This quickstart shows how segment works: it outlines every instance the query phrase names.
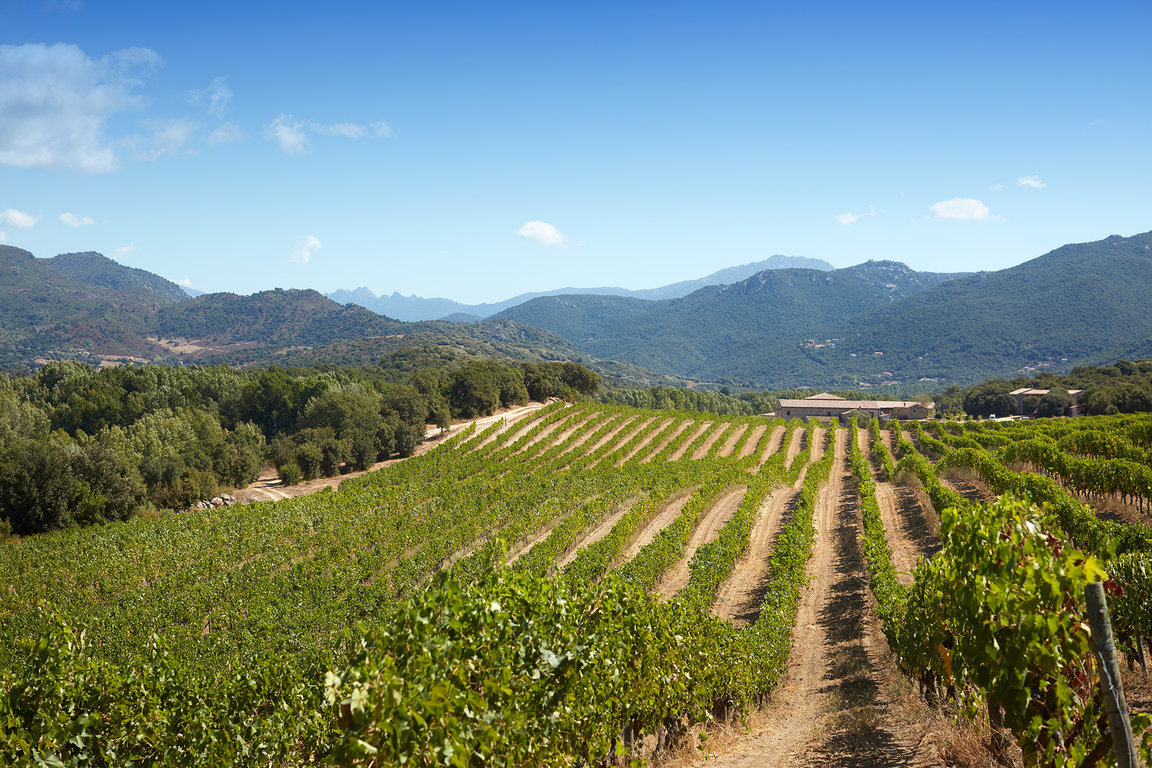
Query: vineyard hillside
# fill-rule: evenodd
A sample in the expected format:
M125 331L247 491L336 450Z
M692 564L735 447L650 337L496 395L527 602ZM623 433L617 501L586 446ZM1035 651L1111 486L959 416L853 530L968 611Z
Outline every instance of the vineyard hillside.
M683 765L708 752L718 765L956 764L962 754L988 761L1090 764L1108 751L1081 595L1087 582L1109 580L1115 627L1127 654L1148 631L1152 421L1145 415L1022 423L825 424L558 401L513 421L497 420L458 432L433 450L301 498L148 518L16 539L0 547L0 708L0 752L6 764L142 765L221 764L484 764L578 765L639 759ZM1138 736L1148 726L1148 680L1139 670L1125 669ZM976 721L955 723L956 705L974 706Z

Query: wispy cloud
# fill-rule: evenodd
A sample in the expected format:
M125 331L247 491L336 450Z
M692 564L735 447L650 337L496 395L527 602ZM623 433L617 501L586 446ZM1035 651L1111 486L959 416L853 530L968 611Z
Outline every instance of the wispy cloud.
M982 201L971 198L954 198L939 202L930 206L929 210L935 213L937 219L946 220L971 220L1004 221L1002 217L992 214L990 210Z
M188 92L188 99L191 104L202 107L210 114L222 120L234 94L226 83L226 77L216 77L204 89L194 89Z
M103 173L118 169L120 162L113 145L105 140L103 132L106 123L113 115L141 106L136 92L162 62L157 52L144 48L126 48L94 60L76 45L31 43L20 45L0 45L0 127L0 164L26 168L69 168L88 173Z
M989 189L991 191L999 191L1005 189L1006 185L1003 183L997 183L990 186Z
M16 209L11 208L0 212L0 225L8 225L19 228L31 228L42 218Z
M309 128L316 133L321 134L342 136L348 138L359 138L367 136L385 138L391 136L392 130L390 125L386 122L380 122L369 124L362 124L346 122L327 124L309 123Z
M74 228L95 224L94 220L90 217L86 216L82 217L70 212L66 212L59 215L59 220L69 227Z
M186 288L191 287L191 282L189 276L186 275L183 279L179 279L175 281L176 284L182 286Z
M124 257L136 249L136 243L130 243L129 245L116 248L112 253L111 258L119 262L123 260Z
M156 122L150 124L153 130L148 149L140 153L140 158L150 162L164 156L177 154L186 145L198 126L189 120L181 118L173 120Z
M522 238L530 240L538 244L548 246L558 246L567 243L567 237L554 226L545 222L536 220L527 222L519 228L518 235Z
M247 138L247 134L237 125L233 123L224 123L211 132L208 138L209 144L220 144L238 141Z
M265 129L265 135L267 139L276 143L283 152L290 154L296 154L304 152L309 146L306 123L294 121L291 115L281 115L272 121Z
M860 218L865 217L876 216L879 212L873 206L869 206L869 211L857 214L855 213L843 213L835 216L836 220L844 226L849 226L857 222Z
M386 122L378 122L367 124L344 122L325 124L312 121L297 121L290 115L280 115L265 128L265 138L278 144L281 150L290 154L298 154L308 149L310 145L310 135L319 135L338 136L351 139L368 137L379 138L386 138L392 135L391 125Z
M318 238L312 235L308 235L302 244L290 254L289 261L295 263L308 263L311 257L313 250L321 248L323 244Z
M1032 175L1028 176L1018 177L1016 181L1018 185L1031 188L1043 188L1047 185L1041 180L1039 176Z

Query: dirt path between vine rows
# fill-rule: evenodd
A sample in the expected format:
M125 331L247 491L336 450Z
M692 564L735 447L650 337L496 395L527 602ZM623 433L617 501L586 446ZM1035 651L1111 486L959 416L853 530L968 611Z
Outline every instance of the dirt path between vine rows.
M816 535L808 572L811 581L801 597L787 673L766 708L750 717L751 735L716 739L711 765L726 767L907 766L922 767L939 765L924 717L895 667L874 614L859 538L861 528L858 496L847 465L847 429L836 433L835 460L829 480L819 493L815 511Z
M673 423L674 419L666 419L662 421L643 438L636 446L620 459L616 462L616 466L621 466L634 456L646 449L659 434Z
M807 434L807 430L796 429L793 434L791 442L789 443L785 457L785 466L790 467L792 463L800 452ZM821 430L818 434L824 434Z
M562 569L572 562L580 550L595 543L604 538L619 521L631 508L633 502L623 505L617 510L605 518L590 531L586 532L582 538L578 538L576 544L559 558L556 566L558 570Z
M767 424L755 426L741 450L739 457L744 458L751 456L754 454L767 428Z
M593 453L602 447L611 440L614 440L623 430L631 428L635 423L635 419L631 418L626 418L614 427L606 434L600 438L581 453Z
M989 503L996 500L997 495L981 481L973 479L960 479L944 477L939 479L942 485L958 493L970 502L981 504Z
M718 450L718 455L722 457L731 457L737 443L741 437L749 428L747 425L741 425L734 428L726 443Z
M806 464L793 485L775 489L761 505L758 518L750 535L749 552L735 564L732 574L719 588L712 609L713 615L731 620L738 628L756 621L766 591L769 574L769 559L783 524L794 512L804 478L810 464ZM816 445L822 445L823 437L822 431Z
M643 547L650 543L658 534L674 521L696 489L694 488L687 493L677 498L668 504L641 529L638 534L625 550L622 559L626 562L635 557Z
M722 435L727 425L722 422L717 422L712 425L712 430L701 444L692 455L691 459L695 460L703 458Z
M694 423L690 420L685 420L664 439L656 446L654 446L640 462L642 464L649 463L669 444L674 440Z
M594 412L589 412L585 417L579 418L562 432L558 433L553 430L548 431L551 437L548 441L545 450L552 448L561 444L572 436L575 432L591 422L599 421L600 415Z
M869 457L873 478L876 482L876 496L898 582L906 586L912 582L911 574L920 558L930 556L940 549L938 520L925 493L921 490L910 486L881 481L879 463L871 447L868 432L859 429L858 434L859 445L863 455Z
M721 496L712 507L704 512L685 549L684 556L665 572L659 582L657 590L665 599L671 598L688 583L690 576L689 564L697 549L715 538L723 526L737 510L748 488L740 487Z
M769 458L769 457L783 449L783 442L787 428L782 425L775 428L767 440L763 451L758 461L757 466L762 466Z
M669 457L669 461L676 461L681 459L694 441L702 434L713 425L713 422L704 422L699 424L695 430Z

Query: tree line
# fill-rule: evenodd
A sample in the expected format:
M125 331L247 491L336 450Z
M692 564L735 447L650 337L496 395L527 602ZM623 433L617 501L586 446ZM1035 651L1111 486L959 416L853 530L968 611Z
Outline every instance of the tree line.
M600 376L577 364L556 362L509 364L483 359L407 372L383 367L237 370L221 366L207 367L126 366L98 370L74 361L49 363L30 376L0 375L0 528L21 534L129 518L141 510L177 509L256 480L264 466L274 466L286 484L368 468L378 461L412 455L431 424L446 428L453 419L489 415L499 408L554 397L573 399L596 392Z
M1080 396L1080 412L1085 415L1106 415L1152 411L1152 360L1129 361L1120 360L1105 366L1077 366L1068 374L1060 375L1047 373L1014 379L994 378L966 388L950 387L937 397L937 413L966 414L973 417L987 417L991 415L1009 415L1015 413L1016 401L1010 392L1020 388L1049 390L1046 395L1024 398L1023 414L1043 417L1068 415L1074 402L1068 390L1083 390Z

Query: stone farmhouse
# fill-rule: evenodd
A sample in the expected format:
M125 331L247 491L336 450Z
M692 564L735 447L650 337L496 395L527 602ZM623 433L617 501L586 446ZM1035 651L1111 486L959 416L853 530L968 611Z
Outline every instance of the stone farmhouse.
M826 420L833 418L846 419L853 415L866 414L883 421L893 418L902 419L928 419L934 411L934 404L927 405L913 401L850 400L827 393L821 393L802 399L780 399L775 415L788 419L795 417L801 418L806 421L811 418Z
M1042 397L1048 394L1050 390L1046 389L1020 388L1008 393L1015 398L1015 415L1025 415L1024 400L1029 397ZM1080 400L1083 390L1077 389L1066 390L1072 399L1072 405L1067 415L1072 416L1077 416L1081 415L1080 406Z

